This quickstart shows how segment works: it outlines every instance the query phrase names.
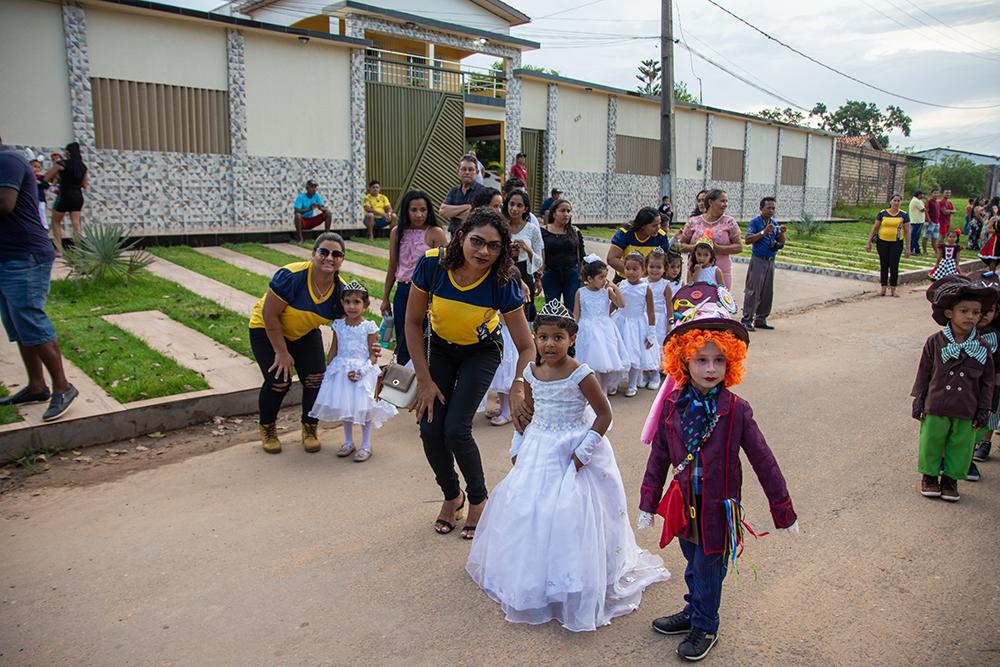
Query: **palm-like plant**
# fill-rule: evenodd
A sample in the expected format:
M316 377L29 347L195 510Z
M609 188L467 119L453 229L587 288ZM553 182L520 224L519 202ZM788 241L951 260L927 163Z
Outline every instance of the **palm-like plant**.
M124 227L120 225L106 224L90 224L83 227L82 233L73 246L64 252L64 260L69 267L72 275L99 281L121 281L126 282L136 276L140 270L149 265L155 259L152 255L136 248L138 241L130 239Z
M810 238L821 235L826 231L827 225L826 221L817 219L809 213L804 213L801 220L792 221L797 237L806 237Z

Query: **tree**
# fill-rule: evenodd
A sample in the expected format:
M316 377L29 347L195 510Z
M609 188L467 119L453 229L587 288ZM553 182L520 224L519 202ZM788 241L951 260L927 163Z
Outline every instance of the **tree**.
M796 125L802 125L806 118L805 114L790 107L786 107L783 109L776 107L759 110L756 115L762 118L773 121Z
M987 170L986 165L978 165L963 156L951 154L943 157L935 164L925 166L922 182L924 191L928 191L935 187L942 189L950 189L957 196L982 196Z
M527 64L522 64L521 69L534 72L556 76L560 75L559 70L547 69L543 67ZM492 71L499 75L503 75L504 71L504 65L502 60L498 60L493 62L491 66Z
M883 113L875 103L853 100L849 100L835 111L830 112L824 103L817 103L809 114L810 117L817 116L820 120L820 128L849 136L871 136L879 140L883 147L889 147L889 133L898 128L906 137L910 135L912 119L899 107L889 104Z
M661 83L662 79L661 63L654 59L648 59L641 62L638 67L639 73L635 77L642 84L636 88L638 92L645 95L656 96L661 95L662 87ZM689 91L685 82L681 81L674 81L674 97L675 101L685 102L694 104L698 103L697 98Z
M642 61L638 67L639 73L636 78L641 84L638 88L638 92L648 95L656 96L661 94L661 64L658 60L652 59L648 59Z

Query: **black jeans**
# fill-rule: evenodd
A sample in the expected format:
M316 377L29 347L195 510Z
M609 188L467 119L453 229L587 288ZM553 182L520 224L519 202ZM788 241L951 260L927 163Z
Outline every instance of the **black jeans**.
M529 297L529 301L525 304L524 309L526 318L529 323L533 322L536 315L536 309L534 304L535 278L533 274L529 272L527 265L527 261L523 262L516 262L515 265L518 269L521 277L531 293Z
M472 434L472 421L478 407L486 393L502 358L503 343L498 331L483 341L470 345L457 345L449 343L436 335L432 335L429 364L431 378L444 396L446 402L435 401L433 421L429 423L425 415L420 424L420 433L426 457L446 500L453 500L460 495L459 479L454 467L456 460L466 483L466 493L471 504L479 504L488 498L480 453Z
M893 287L897 286L900 260L903 252L904 240L892 241L885 241L879 238L875 240L880 263L880 284L884 287L888 285Z
M580 285L580 268L575 265L570 267L555 269L546 267L542 277L543 290L546 304L552 300L562 300L566 308L572 311L575 301L575 295Z
M302 385L302 423L317 423L318 420L309 416L315 402L326 368L322 336L319 329L315 329L304 336L294 341L285 338L287 348L293 359L295 371ZM290 389L291 382L280 382L275 379L273 371L268 372L268 368L275 362L275 352L263 328L250 328L251 349L264 377L259 396L259 420L261 424L275 423L284 398Z

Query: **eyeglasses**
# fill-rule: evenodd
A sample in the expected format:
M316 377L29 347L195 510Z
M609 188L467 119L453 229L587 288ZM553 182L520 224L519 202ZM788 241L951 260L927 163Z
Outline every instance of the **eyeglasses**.
M337 250L330 250L323 247L318 247L315 251L322 259L326 259L327 257L331 257L335 259L345 257L345 253L341 251Z
M502 249L502 243L498 241L494 241L488 242L483 238L476 236L468 236L469 239L474 249L479 250L485 247L490 254L499 254Z

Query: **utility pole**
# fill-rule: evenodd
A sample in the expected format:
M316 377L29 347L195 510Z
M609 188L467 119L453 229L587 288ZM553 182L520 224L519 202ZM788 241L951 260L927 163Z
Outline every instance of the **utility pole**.
M673 48L672 11L672 0L661 0L661 109L660 132L660 195L670 197L672 204L676 208L673 198L672 183L675 170L674 145L674 100L673 96L674 82L673 65L674 61Z

